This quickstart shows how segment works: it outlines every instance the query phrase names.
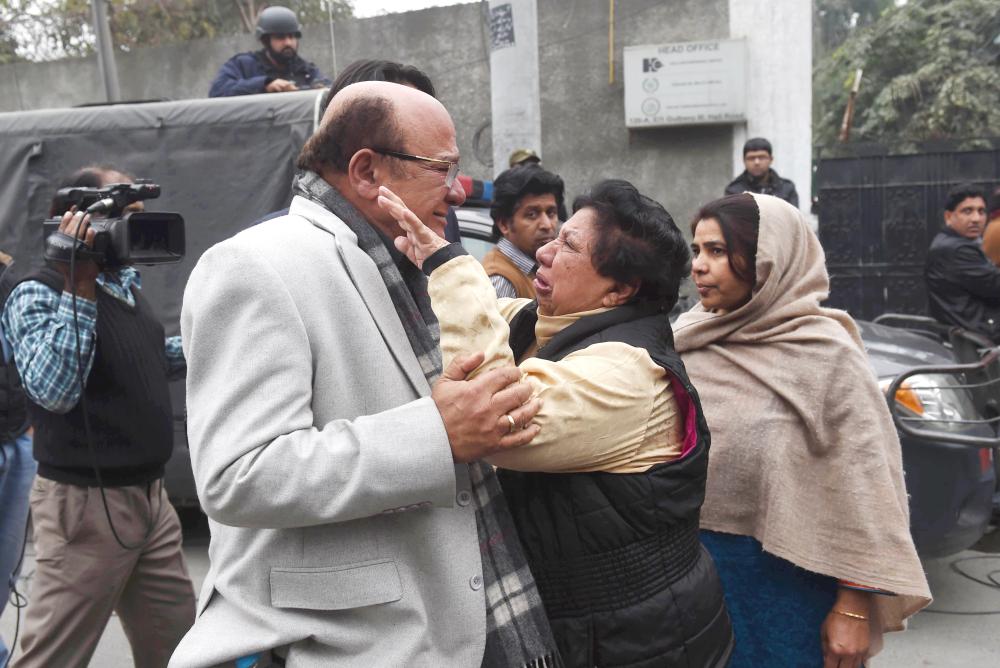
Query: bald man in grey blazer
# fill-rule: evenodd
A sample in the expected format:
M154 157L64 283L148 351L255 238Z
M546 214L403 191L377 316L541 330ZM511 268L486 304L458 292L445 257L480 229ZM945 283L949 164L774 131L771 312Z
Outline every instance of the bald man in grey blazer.
M299 160L299 184L288 215L259 224L211 248L201 257L186 286L181 329L188 364L187 391L190 447L198 494L211 526L210 567L198 604L198 619L171 659L171 668L234 666L237 659L251 656L260 665L359 667L521 665L548 655L547 625L540 623L538 649L525 656L511 654L513 643L488 640L508 619L494 613L490 590L506 585L491 578L495 541L509 548L520 584L508 595L509 612L527 626L535 620L518 609L541 608L529 571L516 567L520 545L501 515L490 514L490 469L477 462L488 453L529 443L539 429L531 421L539 406L513 367L465 380L482 358L476 355L441 372L435 325L422 277L391 245L402 230L377 204L378 186L387 185L442 236L448 207L461 205L465 196L456 180L458 153L453 125L445 109L432 97L398 84L368 81L339 92ZM498 531L481 525L482 517L500 519Z

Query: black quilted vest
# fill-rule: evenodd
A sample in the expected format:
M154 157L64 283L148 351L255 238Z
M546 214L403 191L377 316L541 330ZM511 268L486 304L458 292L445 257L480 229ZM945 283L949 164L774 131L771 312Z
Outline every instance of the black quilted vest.
M555 360L599 342L620 342L647 350L653 360L669 373L687 431L687 455L637 474L593 473L552 474L497 471L565 664L572 668L611 667L650 668L656 667L713 668L727 665L734 640L715 566L698 539L699 512L703 501L710 437L697 395L672 344L672 333L665 313L634 305L628 305L580 320L559 333L535 354L540 359ZM534 343L535 307L533 303L512 319L510 342L517 359Z
M131 307L98 288L96 348L93 363L84 390L95 458L104 486L124 486L150 482L162 476L173 447L172 409L168 386L164 330L140 291L132 290L136 306ZM65 415L51 412L29 401L28 412L34 429L33 450L40 476L61 482L84 486L97 486L97 481L87 443L81 401ZM64 281L61 275L48 267L22 277L18 281L36 280L61 293Z

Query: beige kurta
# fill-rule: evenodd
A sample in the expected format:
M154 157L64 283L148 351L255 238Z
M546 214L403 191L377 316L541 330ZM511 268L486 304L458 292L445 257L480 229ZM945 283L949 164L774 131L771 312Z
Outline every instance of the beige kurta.
M683 442L683 422L666 373L644 350L614 341L591 345L556 362L530 357L518 364L524 378L544 404L534 420L542 429L530 445L494 456L489 461L496 466L520 471L637 473L680 455ZM457 355L485 351L486 359L481 370L514 364L507 323L530 301L523 299L498 299L486 274L472 256L460 256L433 271L428 286L434 311L440 321L443 362L445 368ZM535 331L538 347L581 317L605 311L606 309L556 317L539 315Z

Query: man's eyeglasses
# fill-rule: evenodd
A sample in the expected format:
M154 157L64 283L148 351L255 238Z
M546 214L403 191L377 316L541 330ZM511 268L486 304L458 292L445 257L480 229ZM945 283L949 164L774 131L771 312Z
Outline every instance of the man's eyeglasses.
M412 161L421 161L444 165L448 165L448 170L445 179L445 186L450 189L454 183L459 173L459 163L451 161L410 154L379 148L371 148L377 153L403 160Z

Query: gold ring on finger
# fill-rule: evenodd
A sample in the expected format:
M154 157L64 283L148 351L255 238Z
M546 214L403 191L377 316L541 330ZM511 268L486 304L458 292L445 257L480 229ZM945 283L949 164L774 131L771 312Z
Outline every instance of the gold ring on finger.
M509 424L509 428L508 433L513 433L517 427L517 425L513 417L509 414L505 414L504 417L508 420Z

